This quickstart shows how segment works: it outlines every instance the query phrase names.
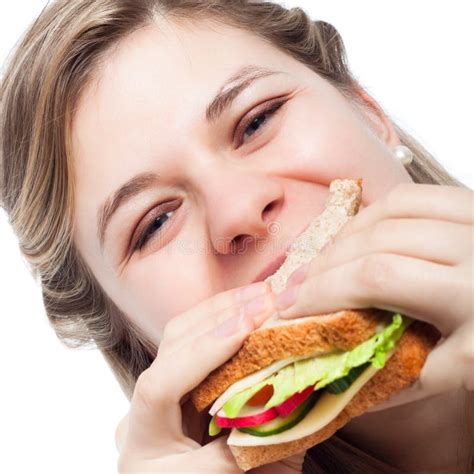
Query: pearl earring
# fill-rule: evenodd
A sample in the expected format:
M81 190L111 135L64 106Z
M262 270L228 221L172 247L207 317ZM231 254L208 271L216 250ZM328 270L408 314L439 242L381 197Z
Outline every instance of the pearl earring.
M412 151L407 147L403 145L399 145L393 148L393 153L396 159L397 158L402 164L402 165L407 166L411 164L414 158L414 155Z

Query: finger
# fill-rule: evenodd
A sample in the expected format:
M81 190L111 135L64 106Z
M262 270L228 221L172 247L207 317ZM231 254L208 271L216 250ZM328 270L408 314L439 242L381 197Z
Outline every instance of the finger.
M257 327L274 312L273 299L270 293L262 310L254 315L244 313L239 306L232 310L225 310L215 318L214 327L201 334L189 334L184 344L177 346L175 350L158 351L158 355L149 368L144 371L139 377L133 394L130 412L128 437L127 441L137 449L172 449L185 441L182 429L182 414L179 402L183 395L199 384L211 371L225 362L238 350L249 333Z
M387 254L372 254L308 277L304 282L278 295L277 308L280 317L284 319L333 312L349 308L360 308L375 307L395 312L399 312L432 323L444 334L448 334L460 325L469 312L469 300L465 286L469 284L469 274L464 275L460 268L441 265L413 258ZM281 309L278 305L278 300L287 298L292 294L296 295L295 301L286 309Z
M318 257L312 260L308 275L321 272L372 253L388 253L411 257L446 265L455 265L465 260L472 253L472 230L471 226L442 221L423 219L386 219L378 222L373 226L339 240L324 249Z
M239 468L233 455L227 443L228 436L221 436L221 437L210 442L198 450L198 453L187 453L184 458L179 460L181 462L187 458L189 459L189 463L179 464L182 466L188 465L198 467L191 472L235 474L243 473L242 469Z
M458 328L449 338L441 340L428 356L423 367L419 377L411 386L395 395L382 404L373 407L367 411L379 411L412 402L448 391L454 391L462 388L468 391L474 390L474 374L472 368L474 364L474 344L473 340L474 328L472 323Z
M181 313L173 317L168 321L162 335L166 332L167 339L181 339L182 335L190 332L192 328L200 327L206 318L213 318L216 314L239 304L244 304L250 300L261 295L271 293L271 286L266 282L258 282L253 284L240 287L218 293L209 298L203 300L188 310Z
M421 218L441 220L463 224L473 224L473 218L474 192L466 188L425 184L404 183L398 185L383 198L364 208L339 231L334 240L337 241L373 225L378 221L391 218Z
M266 292L248 301L242 300L236 300L233 305L224 308L214 313L206 310L205 306L200 306L192 312L192 317L198 319L198 323L190 324L186 321L182 319L181 332L179 327L173 326L173 336L169 335L169 323L177 323L170 320L165 328L158 352L160 354L171 352L188 347L196 337L204 334L227 320L231 320L235 316L244 314L253 315L260 314L262 308L274 308L275 296L268 285Z
M139 454L129 452L122 454L119 460L119 472L150 473L195 473L236 474L244 472L238 466L235 459L226 443L227 437L221 437L204 446L204 447L199 446L195 449L173 454L165 454L161 456L152 455L147 458L143 453Z

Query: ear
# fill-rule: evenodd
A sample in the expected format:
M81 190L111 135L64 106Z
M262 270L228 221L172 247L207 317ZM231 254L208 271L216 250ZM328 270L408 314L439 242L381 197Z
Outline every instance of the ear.
M394 147L401 144L401 141L396 131L392 122L385 114L382 108L373 97L372 97L363 89L359 87L356 89L358 110L364 120L379 139L385 143L389 147Z

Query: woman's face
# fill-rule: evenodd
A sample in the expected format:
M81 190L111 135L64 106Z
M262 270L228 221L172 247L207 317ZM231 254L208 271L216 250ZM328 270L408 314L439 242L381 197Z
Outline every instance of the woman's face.
M391 155L391 148L400 143L390 122L367 95L365 99L372 108L364 111L349 102L338 90L304 65L248 32L215 24L163 23L142 29L129 36L109 56L81 98L73 123L76 199L75 243L101 285L120 309L158 344L167 320L219 292L251 283L267 264L285 252L286 248L324 208L329 184L335 178L363 178L363 205L371 204L399 182L410 181L409 175Z

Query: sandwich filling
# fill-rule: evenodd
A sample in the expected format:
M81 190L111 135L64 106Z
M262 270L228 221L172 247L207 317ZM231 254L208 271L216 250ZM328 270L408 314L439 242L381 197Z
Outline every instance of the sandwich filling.
M211 436L218 434L222 428L233 428L252 437L270 437L291 429L295 430L310 413L311 418L323 416L321 411L325 405L338 404L340 412L356 392L349 389L354 385L360 389L379 369L383 368L388 358L393 352L396 344L412 320L399 314L394 314L391 322L381 328L370 338L349 351L336 350L332 352L279 362L270 366L263 377L248 376L250 384L243 388L242 380L238 382L240 390L235 393L232 385L216 401L211 409L213 415L208 429Z

